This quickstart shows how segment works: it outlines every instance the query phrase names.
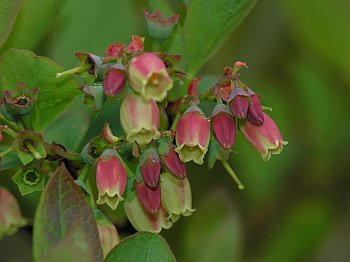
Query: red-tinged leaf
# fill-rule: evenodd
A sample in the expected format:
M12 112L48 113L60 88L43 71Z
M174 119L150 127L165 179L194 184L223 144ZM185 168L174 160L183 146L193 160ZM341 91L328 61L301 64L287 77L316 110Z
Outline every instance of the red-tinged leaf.
M34 220L34 237L33 242L34 257L36 261L45 261L46 254L56 253L53 249L62 247L69 240L76 238L68 236L75 233L75 227L79 224L81 228L79 236L87 236L84 238L92 255L88 261L102 261L102 250L99 239L96 223L92 212L90 208L87 204L80 190L73 180L64 166L62 165L57 170L47 185L42 195Z

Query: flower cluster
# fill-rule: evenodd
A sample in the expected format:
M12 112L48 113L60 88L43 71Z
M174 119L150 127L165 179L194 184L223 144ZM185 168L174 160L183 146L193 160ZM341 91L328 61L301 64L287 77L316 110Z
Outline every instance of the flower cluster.
M107 122L104 126L101 134L93 138L84 147L81 153L70 152L63 146L54 143L48 144L42 134L33 130L21 130L13 131L9 126L0 126L0 142L8 135L13 138L12 150L16 152L23 165L13 178L23 195L35 191L41 191L45 186L47 171L53 168L52 161L67 161L76 176L78 183L98 205L107 204L113 211L123 204L127 218L137 231L159 232L164 228L170 228L181 216L189 216L193 213L191 188L186 169L186 162L192 162L201 165L206 161L211 169L218 160L238 184L241 189L243 186L227 162L235 144L237 130L241 132L250 145L267 161L272 155L281 153L285 144L277 125L264 111L270 109L261 106L261 97L241 81L238 71L247 65L243 62L235 62L233 66L225 68L223 76L212 86L204 88L200 84L200 77L192 77L181 70L178 65L182 56L160 52L144 51L144 37L133 36L129 45L114 43L108 45L103 56L81 52L75 53L78 63L77 67L55 75L59 78L74 74L83 77L84 83L81 90L85 97L84 102L93 106L94 111L99 111L107 98L114 102L116 110L121 115L110 121L118 125L124 134L115 135ZM4 90L4 98L0 100L0 111L10 122L19 119L25 124L23 117L29 114L38 97L39 87L28 88L23 82L14 90ZM158 45L169 36L178 20L178 15L166 19L158 10L152 14L145 11L149 34ZM105 255L119 240L119 236L113 224L97 208L94 212L101 240L104 245ZM97 200L94 199L93 193L85 184L88 169L95 170ZM44 162L45 169L35 166L34 161ZM205 100L211 102L204 106L200 103ZM204 114L209 111L211 115Z

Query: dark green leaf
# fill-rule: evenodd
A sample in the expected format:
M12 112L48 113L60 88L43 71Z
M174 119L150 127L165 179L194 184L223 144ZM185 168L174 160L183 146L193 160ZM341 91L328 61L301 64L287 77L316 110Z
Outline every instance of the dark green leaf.
M6 40L12 29L22 5L22 0L3 0L1 1L0 2L0 48Z
M108 262L147 262L160 261L164 262L171 261L176 261L176 260L171 250L165 240L161 236L154 234L146 232L141 232L125 239L112 250L109 254L105 261Z
M190 74L195 74L208 59L218 50L249 12L255 4L256 0L208 0L204 1L200 0L192 0L189 4L187 14L184 25L184 33Z
M64 146L68 149L72 151L77 150L85 135L89 126L90 122L89 116L85 111L80 109L72 108L73 109L64 112L58 119L51 123L44 133L45 141L50 143L54 141Z
M69 77L56 79L56 73L64 70L49 59L45 57L38 56L31 51L25 50L10 49L3 53L3 54L0 58L0 89L14 89L19 82L22 81L31 88L37 87L40 89L38 99L30 115L31 120L35 129L42 131L49 123L53 121L58 114L63 111L66 106L71 102L74 97L80 93L78 84L73 78Z
M48 252L54 252L53 249L57 247L62 247L74 230L75 227L80 223L82 234L86 235L86 243L93 254L92 261L102 261L102 251L99 239L96 223L91 209L87 204L80 190L73 180L64 166L60 166L55 173L49 182L42 195L34 220L34 229L33 250L36 261L45 261L43 257Z

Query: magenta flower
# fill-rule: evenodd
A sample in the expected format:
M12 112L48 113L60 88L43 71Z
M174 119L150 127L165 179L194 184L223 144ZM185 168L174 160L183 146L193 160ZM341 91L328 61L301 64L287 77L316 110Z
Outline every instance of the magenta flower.
M248 108L247 119L247 120L255 125L260 125L263 123L264 119L263 111L258 97L255 93L254 95L250 96L250 100Z
M149 188L145 183L139 183L141 184L136 184L135 187L138 197L143 206L148 212L153 214L157 212L160 208L161 190L161 189L159 185L154 189Z
M139 144L146 144L151 143L152 139L156 140L160 137L160 133L158 130L160 124L160 120L159 111L156 103L153 99L145 100L141 96L135 95L130 94L125 97L121 105L120 114L120 119L122 127L127 136L126 140L130 143L136 142Z
M125 86L125 76L124 67L121 65L117 64L109 69L105 76L103 84L104 91L107 96L117 96L124 90Z
M214 131L214 133L221 147L225 149L231 149L235 142L236 132L236 122L234 118L230 113L226 106L223 104L219 104L217 105L216 105L212 113L212 124Z
M146 99L153 99L158 102L163 101L166 96L168 91L173 87L173 82L170 77L163 61L153 53L144 53L139 56L132 59L130 63L129 70L129 80L131 85L133 89Z
M186 168L185 164L181 162L178 155L175 151L175 145L174 145L170 143L164 143L158 147L158 151L161 159L164 165L169 172L175 176L183 180L186 176Z
M228 102L228 104L234 117L238 118L239 119L244 119L247 117L249 102L249 95L242 89L237 86L232 90Z
M181 162L187 162L192 160L198 164L203 164L204 156L208 150L209 141L210 137L210 126L208 121L200 108L196 106L191 106L183 115L180 119L177 126L176 131L176 142L177 146L175 150L179 155Z
M257 151L261 154L262 158L266 161L270 159L272 154L279 154L283 151L283 147L288 142L283 140L280 132L277 126L271 118L267 114L263 113L264 117L264 121L262 125L257 126L248 121L241 125L240 124L240 129L242 133L246 139L253 147Z
M161 165L159 156L155 148L147 148L143 153L140 159L139 165L141 174L146 185L151 188L153 189L157 188L157 187L159 183L159 178L161 170Z
M127 173L125 165L122 161L119 155L115 149L106 149L97 161L96 176L96 183L98 191L98 195L97 204L103 204L105 203L113 209L113 210L117 208L119 201L123 200L122 196L124 192L126 185L127 177Z

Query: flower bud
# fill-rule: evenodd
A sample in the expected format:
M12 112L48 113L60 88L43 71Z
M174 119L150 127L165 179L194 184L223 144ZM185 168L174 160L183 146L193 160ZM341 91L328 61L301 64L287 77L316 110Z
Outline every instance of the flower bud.
M178 219L180 215L189 216L195 211L192 207L192 198L191 189L188 178L179 179L166 172L161 174L161 201L162 205L169 215L168 219L174 222Z
M125 75L124 68L121 64L116 64L109 69L105 76L103 84L104 91L107 96L117 96L124 90L125 86Z
M157 212L158 211L160 207L161 189L159 185L154 189L149 188L145 183L139 183L141 184L136 184L135 187L138 197L140 201L144 207L148 212L153 214Z
M24 82L20 82L15 89L11 90L3 90L5 105L10 106L18 114L22 116L26 115L30 113L37 99L39 92L39 88L34 88L32 89L27 86Z
M159 112L156 102L152 99L146 100L140 96L136 95L127 95L124 99L121 105L120 114L120 119L122 127L127 136L126 140L130 143L136 142L139 144L146 144L151 143L152 139L156 140L160 137L160 133L157 129L159 128L160 121Z
M228 103L229 106L234 117L238 118L239 119L245 119L247 116L249 101L249 95L240 88L236 86L232 91L229 98Z
M120 242L120 238L118 232L116 228L110 220L98 209L93 209L93 212L95 217L100 240L103 251L104 259L110 251Z
M180 161L179 157L175 151L175 147L176 146L171 143L163 142L163 141L158 144L158 151L163 164L170 173L177 177L183 180L186 176L186 168L185 164Z
M236 132L236 122L234 118L230 113L226 106L223 104L220 104L216 105L212 113L212 124L216 138L222 148L227 149L231 149L235 142Z
M280 154L283 149L283 145L287 145L287 141L283 141L281 134L277 126L271 118L265 113L263 113L264 117L264 121L262 125L257 126L248 121L239 126L242 133L246 139L253 147L257 151L261 154L262 158L266 161L270 159L272 154Z
M109 44L106 50L105 51L106 57L109 59L117 59L121 57L125 50L125 45L120 43L112 43L114 44Z
M18 204L16 199L8 190L3 187L0 187L0 239L4 237L12 234L16 232L18 228L24 226L26 223L25 219L23 218Z
M249 121L255 125L260 125L263 123L264 119L263 111L258 97L255 93L254 95L250 96L250 100L248 108L247 119Z
M143 153L140 159L139 165L141 174L146 185L151 188L154 189L158 186L159 182L159 178L161 169L160 159L156 149L154 148L147 148Z
M179 155L181 162L187 162L192 160L198 164L203 164L204 156L208 150L208 148L210 137L210 127L209 122L204 115L202 111L199 107L195 106L191 106L183 115L180 119L177 126L176 131L176 142L177 146L175 150Z
M149 35L154 39L159 41L163 41L167 39L170 35L173 29L173 28L177 23L179 18L179 14L166 18L160 10L155 10L152 14L148 13L144 8L144 12L147 23Z
M114 210L117 208L119 201L123 200L122 196L124 192L126 186L127 178L127 173L125 165L122 161L119 155L115 149L106 149L97 161L96 176L96 183L98 191L98 195L97 204L102 204L106 203L108 205Z
M158 212L154 213L155 214L150 213L144 208L136 195L135 191L129 191L124 202L124 207L126 215L133 226L137 231L146 231L154 233L159 233L162 228L169 229L173 224L171 221L167 220L168 215L164 208L161 206Z
M158 102L163 101L166 96L168 91L173 87L173 83L162 60L153 53L144 53L139 56L132 59L130 63L129 70L129 80L131 85L136 92L140 93L143 98L147 99L153 99Z

